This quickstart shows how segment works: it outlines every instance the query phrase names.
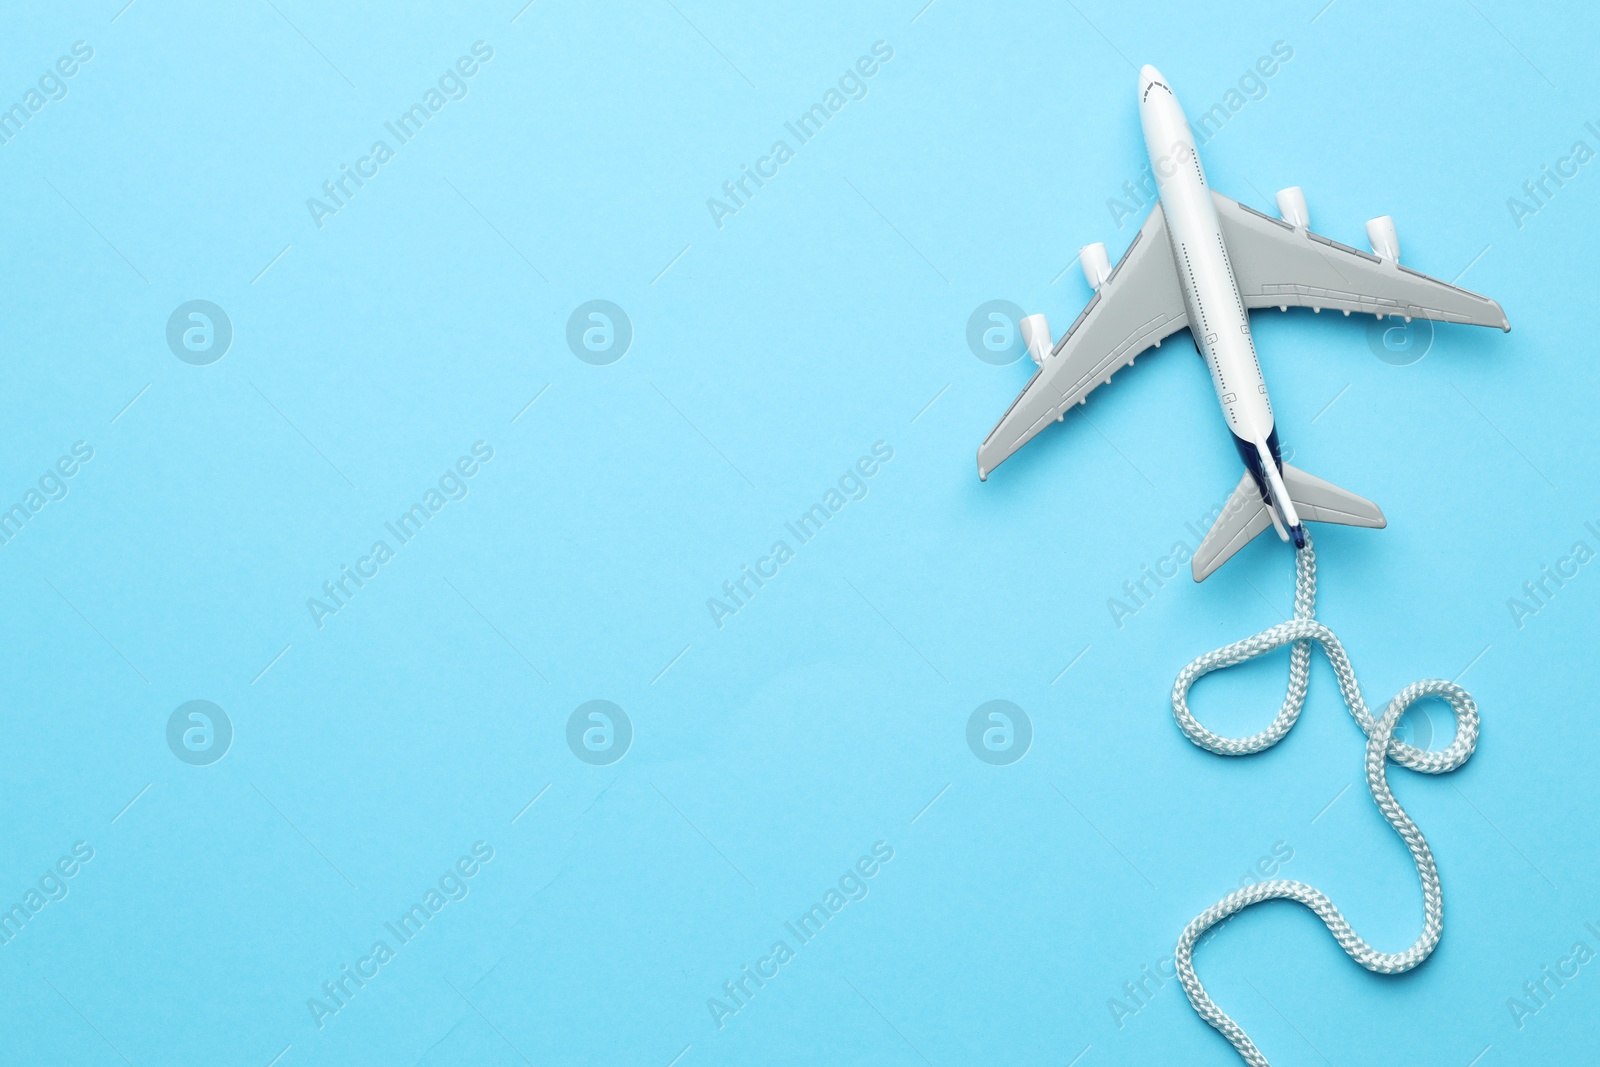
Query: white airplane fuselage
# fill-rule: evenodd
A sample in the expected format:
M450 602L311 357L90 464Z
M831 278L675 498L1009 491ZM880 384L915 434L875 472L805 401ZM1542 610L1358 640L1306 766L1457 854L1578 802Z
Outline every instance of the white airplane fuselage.
M1169 86L1154 67L1146 65L1139 75L1139 105L1142 128L1166 223L1195 346L1209 368L1218 400L1241 457L1271 507L1281 535L1292 533L1298 545L1303 537L1293 505L1281 487L1281 458L1272 409L1251 334L1249 320L1233 272L1211 192L1205 180L1189 123Z

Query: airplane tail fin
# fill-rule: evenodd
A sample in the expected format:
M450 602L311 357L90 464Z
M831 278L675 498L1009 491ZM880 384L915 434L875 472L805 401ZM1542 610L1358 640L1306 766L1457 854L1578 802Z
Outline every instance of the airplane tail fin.
M1192 558L1192 571L1195 582L1201 582L1258 535L1273 525L1274 513L1247 470ZM1282 480L1300 519L1371 528L1384 528L1387 522L1380 508L1369 500L1284 463L1282 467Z

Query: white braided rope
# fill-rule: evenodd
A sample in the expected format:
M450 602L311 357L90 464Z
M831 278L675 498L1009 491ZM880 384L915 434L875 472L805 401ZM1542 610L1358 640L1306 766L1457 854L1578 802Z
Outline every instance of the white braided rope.
M1209 928L1252 905L1271 899L1293 899L1315 912L1351 959L1370 971L1392 975L1411 970L1429 957L1442 933L1442 895L1437 867L1425 837L1392 795L1386 776L1388 760L1422 773L1439 774L1456 770L1473 754L1480 724L1477 707L1469 692L1447 680L1423 680L1407 686L1390 701L1381 718L1374 719L1364 702L1350 660L1333 632L1313 618L1316 580L1314 549L1309 539L1296 556L1295 618L1200 657L1179 672L1171 697L1178 726L1193 743L1219 755L1248 755L1270 748L1286 735L1301 713L1307 691L1311 642L1320 643L1335 673L1344 701L1367 737L1365 768L1368 787L1378 807L1412 853L1421 884L1424 909L1423 931L1410 947L1398 953L1380 953L1355 933L1329 897L1311 886L1294 880L1272 880L1233 892L1195 918L1183 931L1176 949L1176 968L1191 1005L1201 1018L1227 1038L1250 1067L1269 1067L1268 1062L1241 1027L1214 1003L1196 976L1192 957L1196 942ZM1222 737L1198 722L1188 707L1188 690L1203 675L1270 652L1292 642L1287 698L1272 723L1258 734L1243 738ZM1448 701L1455 715L1455 738L1449 746L1439 751L1420 749L1393 737L1396 725L1408 707L1430 695Z

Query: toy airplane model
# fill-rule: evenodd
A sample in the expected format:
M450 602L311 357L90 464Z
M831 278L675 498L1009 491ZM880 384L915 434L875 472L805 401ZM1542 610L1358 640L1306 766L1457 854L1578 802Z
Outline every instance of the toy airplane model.
M1511 329L1499 303L1400 265L1397 233L1387 215L1366 223L1373 255L1310 232L1306 201L1298 186L1277 193L1280 221L1208 189L1187 119L1159 71L1146 64L1139 75L1140 117L1160 199L1114 270L1102 244L1090 244L1080 252L1080 263L1096 295L1053 349L1045 315L1029 315L1020 322L1022 337L1039 370L981 445L977 457L980 480L1099 385L1145 350L1186 327L1210 370L1218 398L1246 472L1192 559L1193 578L1200 582L1270 525L1283 540L1304 546L1303 520L1382 528L1387 522L1376 504L1283 462L1273 414L1251 335L1247 310L1296 306L1422 319Z

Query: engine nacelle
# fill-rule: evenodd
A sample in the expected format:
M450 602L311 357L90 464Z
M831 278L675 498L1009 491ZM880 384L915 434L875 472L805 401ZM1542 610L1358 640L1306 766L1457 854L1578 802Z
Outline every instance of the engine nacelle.
M1382 216L1369 220L1366 224L1366 231L1374 254L1387 261L1398 263L1400 253L1397 232L1393 219L1389 216Z
M1030 358L1041 367L1053 348L1051 335L1046 316L1042 314L1032 314L1022 318L1019 324L1020 332Z
M1080 251L1080 263L1086 279L1093 289L1098 292L1111 273L1111 268L1104 244L1096 242L1085 246Z
M1298 228L1309 229L1309 215L1307 202L1302 189L1296 185L1279 191L1275 196L1281 219Z

